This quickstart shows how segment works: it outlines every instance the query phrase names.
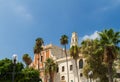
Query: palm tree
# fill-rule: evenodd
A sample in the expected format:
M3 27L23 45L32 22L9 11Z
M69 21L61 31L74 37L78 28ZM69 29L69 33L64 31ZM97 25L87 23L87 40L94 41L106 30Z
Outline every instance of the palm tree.
M69 82L69 73L68 66L68 62L67 55L66 46L68 43L68 37L66 35L62 35L60 39L61 46L62 45L63 45L65 50L64 50L66 57L67 70L68 82Z
M100 41L102 46L103 46L104 52L104 61L108 66L108 72L109 78L108 76L109 82L113 82L113 67L112 69L113 63L118 54L119 47L118 44L120 41L120 32L114 32L114 30L112 29L107 29L109 30L105 30L99 33L100 37Z
M78 82L79 82L79 77L77 64L77 60L79 57L79 48L76 44L74 47L73 45L70 49L70 55L75 61L76 69L76 73L78 77Z
M84 54L84 56L89 55L91 55L93 51L92 52L92 47L91 46L93 42L92 40L88 39L85 40L81 42L80 52Z
M54 61L53 59L49 58L47 60L46 58L45 65L45 75L49 74L50 78L50 82L54 82L54 74L56 71L58 66L57 65Z
M41 54L42 49L43 51L43 47L42 47L44 43L43 39L42 38L38 38L37 37L36 42L34 49L34 54L37 54L38 56L38 70L40 70L39 67L39 57Z
M97 39L93 40L89 39L84 40L81 44L80 51L83 55L85 57L85 61L87 62L84 67L83 70L84 75L88 78L88 73L91 71L93 71L94 74L91 75L93 79L95 79L99 78L100 80L100 82L108 82L107 75L106 77L107 72L107 68L106 65L103 64L103 58L102 53L103 55L103 50L100 45L101 45L99 40Z
M28 55L30 54L24 54L22 58L26 65L27 68L32 62L32 60L30 56Z

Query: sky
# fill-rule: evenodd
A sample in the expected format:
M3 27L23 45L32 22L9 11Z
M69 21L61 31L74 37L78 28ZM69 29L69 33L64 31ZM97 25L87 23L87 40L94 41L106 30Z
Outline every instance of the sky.
M66 34L69 38L69 44L70 42L72 32L77 32L79 39L79 45L81 41L81 40L87 37L93 38L96 37L96 32L99 32L105 29L113 28L116 31L120 31L120 0L0 0L0 59L6 58L12 59L12 54L17 54L18 56L18 61L22 61L22 58L23 54L28 53L32 58L32 60L34 55L33 50L33 48L35 44L35 39L39 37L43 38L45 46L46 45L51 43L60 47L62 47L60 44L59 40L61 36L61 35Z

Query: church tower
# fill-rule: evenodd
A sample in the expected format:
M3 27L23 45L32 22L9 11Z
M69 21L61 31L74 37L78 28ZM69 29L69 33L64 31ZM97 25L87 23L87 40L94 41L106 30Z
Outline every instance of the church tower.
M78 37L76 32L73 32L72 34L70 47L77 45L78 45Z

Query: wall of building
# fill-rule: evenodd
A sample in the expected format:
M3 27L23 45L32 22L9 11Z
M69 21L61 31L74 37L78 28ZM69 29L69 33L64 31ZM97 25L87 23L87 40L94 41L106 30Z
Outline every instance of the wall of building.
M77 79L79 73L79 78L80 82L86 82L86 80L87 80L83 74L83 68L80 68L79 70L79 60L82 59L83 61L83 66L85 62L83 58L78 59L77 64L78 69L78 73L77 75L76 69L75 62L72 58L68 57L68 62L69 76L69 82L78 82L78 77ZM55 80L58 79L61 81L66 80L64 81L68 82L67 69L66 59L64 58L57 60L58 65L59 67L59 71L56 75ZM72 65L72 70L70 70L70 65ZM64 71L62 71L62 67L64 66ZM65 77L66 78L62 79L63 75ZM80 76L80 73L82 73L82 76ZM57 76L57 74L58 74L58 75Z

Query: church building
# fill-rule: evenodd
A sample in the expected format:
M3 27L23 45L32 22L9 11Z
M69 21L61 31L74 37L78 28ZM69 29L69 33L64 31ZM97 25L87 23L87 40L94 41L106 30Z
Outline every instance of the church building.
M44 63L47 58L53 58L54 60L58 65L58 70L56 74L55 72L54 82L68 82L67 69L66 59L64 51L64 49L60 47L56 46L52 44L47 45L43 46L43 52L42 50L41 54L34 54L34 59L30 66L31 67L36 68L34 69L38 69L39 66L40 76L41 77L43 82L49 82L49 76L45 76L44 71L45 66ZM74 59L70 57L69 52L69 50L67 50L68 67L69 75L69 82L78 82L78 80L76 72L75 63ZM83 67L85 63L85 59L83 58L82 54L79 54L79 59L77 60L78 70L79 82L87 82L87 80L83 74ZM71 38L70 48L71 47L77 45L78 45L78 37L76 32L73 32ZM38 59L39 57L39 61L38 63Z

